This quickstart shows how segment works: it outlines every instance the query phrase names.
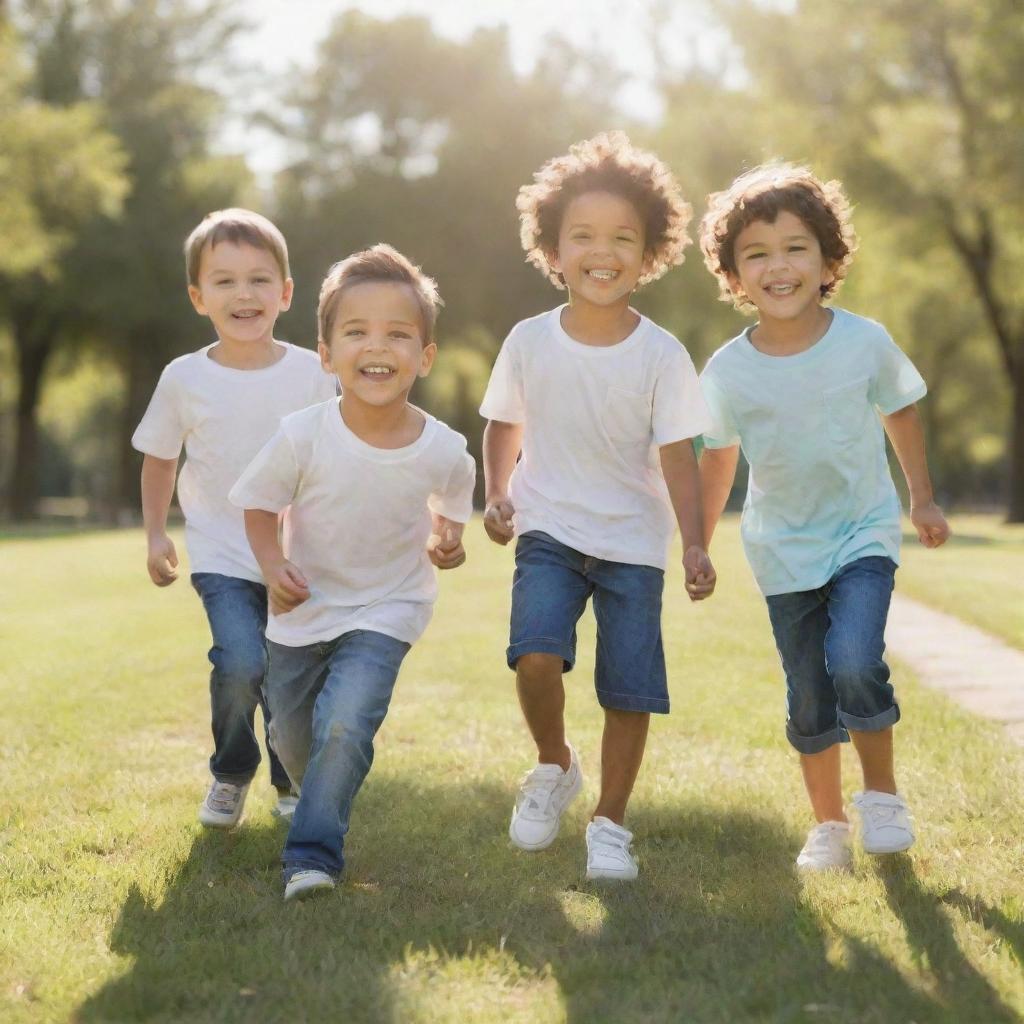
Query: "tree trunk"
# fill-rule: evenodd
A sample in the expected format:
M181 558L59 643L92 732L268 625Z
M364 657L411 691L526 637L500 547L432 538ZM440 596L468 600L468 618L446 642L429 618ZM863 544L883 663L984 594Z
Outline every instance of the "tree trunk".
M18 304L13 310L11 321L17 359L18 385L14 462L8 486L8 504L12 518L19 522L31 519L37 515L38 490L38 463L39 453L37 413L45 369L54 348L54 335L37 321L30 306Z
M1007 523L1024 523L1024 357L1018 360L1017 372L1011 381L1013 388L1009 458L1009 493ZM1019 345L1019 351L1024 353L1024 345Z

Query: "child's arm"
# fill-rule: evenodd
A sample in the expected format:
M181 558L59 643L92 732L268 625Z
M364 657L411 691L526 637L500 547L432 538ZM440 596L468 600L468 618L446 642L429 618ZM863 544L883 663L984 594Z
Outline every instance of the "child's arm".
M266 582L270 609L273 614L278 615L287 613L308 599L310 595L308 584L302 572L283 556L278 534L279 514L259 509L244 509L246 534L251 548Z
M163 459L147 454L143 458L141 478L141 496L143 517L147 539L147 568L152 581L158 586L163 587L170 585L177 579L178 560L174 544L168 536L166 528L168 511L174 490L178 459Z
M718 522L724 510L733 485L738 463L739 445L713 449L705 448L701 456L699 466L703 511L703 523L705 547L710 548L711 541Z
M432 513L432 532L427 548L429 558L436 567L443 570L456 568L466 561L466 553L462 543L464 524L450 519L437 513Z
M713 593L716 582L716 574L704 545L703 513L700 492L700 478L692 440L687 439L661 446L659 451L662 470L682 537L684 552L683 561L686 589L692 601L702 600Z
M926 457L924 433L916 405L913 403L889 415L882 415L883 423L906 479L911 501L910 518L917 531L921 543L930 548L941 546L950 536L950 528L940 508L935 504Z
M512 520L514 509L508 495L508 483L521 450L524 425L488 420L483 437L483 457L485 480L485 506L484 527L490 539L505 546L514 536Z

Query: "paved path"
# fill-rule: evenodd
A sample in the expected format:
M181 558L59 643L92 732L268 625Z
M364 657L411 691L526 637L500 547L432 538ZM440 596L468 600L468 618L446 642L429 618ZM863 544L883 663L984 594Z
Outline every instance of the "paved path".
M887 649L914 669L923 683L946 693L964 707L976 714L1003 722L1012 738L1024 745L1024 653L996 638L947 614L932 609L899 593L894 593L886 633Z

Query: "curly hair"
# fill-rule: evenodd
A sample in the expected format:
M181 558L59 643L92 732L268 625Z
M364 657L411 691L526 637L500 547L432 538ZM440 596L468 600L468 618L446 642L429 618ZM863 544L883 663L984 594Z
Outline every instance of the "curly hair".
M610 131L572 145L568 153L549 160L534 174L534 182L521 188L515 201L520 217L520 238L528 260L559 288L565 287L562 277L551 265L551 257L556 253L563 214L571 201L584 193L599 191L617 195L632 203L644 225L644 268L638 281L642 285L658 279L671 267L683 263L685 247L691 242L686 230L692 215L692 208L682 197L679 184L667 166L652 153L636 148L622 131Z
M435 325L439 307L443 305L435 282L405 256L386 243L378 243L370 248L353 254L332 265L321 287L318 303L318 342L325 346L329 345L340 301L345 291L359 284L381 282L407 285L412 289L420 312L422 332L421 342L425 345L433 341Z
M822 299L834 295L846 275L857 247L857 240L851 221L851 207L840 182L835 180L822 183L808 168L774 160L741 174L726 190L708 195L708 209L701 222L699 241L706 265L718 281L720 301L732 302L737 309L748 311L755 307L747 296L730 288L729 276L738 276L735 254L735 242L740 233L755 220L773 224L781 211L787 211L798 217L814 234L833 276L832 281L821 286Z

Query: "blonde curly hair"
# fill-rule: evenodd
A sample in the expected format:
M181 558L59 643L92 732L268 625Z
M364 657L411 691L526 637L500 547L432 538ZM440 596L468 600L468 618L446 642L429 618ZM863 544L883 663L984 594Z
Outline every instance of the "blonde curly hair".
M669 168L652 153L636 148L622 131L609 131L572 145L568 153L549 160L534 174L534 182L521 188L515 201L520 217L520 238L528 260L557 287L565 288L563 277L552 267L551 257L557 253L562 217L570 202L583 193L601 191L620 196L633 204L644 224L644 264L638 287L660 278L670 267L683 263L685 247L692 241L686 231L693 209L682 197L679 185Z
M851 207L840 182L835 180L822 183L808 168L779 161L771 161L742 174L726 190L708 195L708 209L701 221L699 241L706 265L718 282L720 300L732 303L738 310L749 311L756 307L745 294L733 290L727 278L738 276L734 245L739 234L755 220L773 224L781 211L788 211L805 223L818 240L823 256L833 275L832 281L820 287L823 300L835 294L846 275L857 247L857 239L851 221Z

